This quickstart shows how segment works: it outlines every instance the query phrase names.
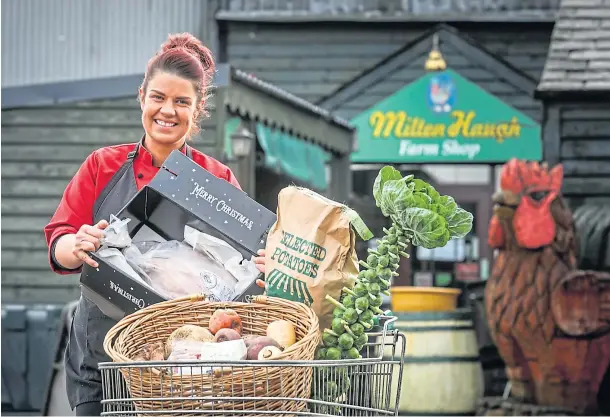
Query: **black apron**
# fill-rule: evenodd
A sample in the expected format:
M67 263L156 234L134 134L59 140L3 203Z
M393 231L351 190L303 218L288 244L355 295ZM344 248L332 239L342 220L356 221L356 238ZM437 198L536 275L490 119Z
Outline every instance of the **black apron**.
M106 355L103 348L103 342L106 334L117 322L108 317L91 301L81 294L80 298L75 311L65 355L66 385L69 403L73 410L79 404L94 402L99 403L102 399L102 389L101 374L97 367L100 362L112 362L111 358ZM113 176L110 181L95 201L93 211L93 225L102 220L109 220L111 214L116 215L138 192L133 166L133 162L139 151L141 143L137 143L133 151L128 154L127 160ZM191 150L186 144L185 155L192 159Z

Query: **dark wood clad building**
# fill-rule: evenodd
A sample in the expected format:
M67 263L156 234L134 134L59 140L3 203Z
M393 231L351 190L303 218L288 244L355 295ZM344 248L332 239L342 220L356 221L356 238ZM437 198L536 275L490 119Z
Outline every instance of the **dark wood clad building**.
M610 202L610 3L593 0L564 0L553 32L547 59L536 96L542 100L544 112L543 123L544 157L551 164L563 162L565 174L563 191L573 209L585 203L594 202Z
M349 22L322 22L316 21L282 23L279 17L276 21L252 22L222 20L218 22L220 35L219 53L226 56L229 62L309 101L318 102L368 68L417 39L438 23L406 22L374 22L369 21ZM461 33L481 45L487 50L536 80L540 77L546 57L553 23L545 21L532 23L516 22L501 22L489 23L475 22L450 24ZM515 97L509 104L518 107L524 99ZM458 67L464 64L462 60L451 64Z

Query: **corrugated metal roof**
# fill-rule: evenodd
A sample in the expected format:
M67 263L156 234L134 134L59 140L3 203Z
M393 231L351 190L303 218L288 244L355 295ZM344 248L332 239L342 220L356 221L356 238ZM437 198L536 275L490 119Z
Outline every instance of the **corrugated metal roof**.
M2 87L29 85L34 84L127 75L142 73L148 60L171 32L190 32L197 36L202 36L206 15L206 2L201 0L103 0L2 0L1 34L2 60Z

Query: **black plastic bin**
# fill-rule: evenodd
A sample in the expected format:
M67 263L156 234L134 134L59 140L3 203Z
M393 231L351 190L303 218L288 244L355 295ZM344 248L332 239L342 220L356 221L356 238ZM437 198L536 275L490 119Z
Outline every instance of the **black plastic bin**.
M63 305L42 305L2 304L2 360L1 365L2 387L2 415L40 414L44 407L48 382L51 376L57 341L57 328L59 323Z

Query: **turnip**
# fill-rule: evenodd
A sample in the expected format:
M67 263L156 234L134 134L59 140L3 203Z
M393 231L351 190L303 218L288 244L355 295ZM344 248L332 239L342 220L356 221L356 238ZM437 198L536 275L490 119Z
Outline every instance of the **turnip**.
M270 323L267 328L267 336L275 340L281 347L285 349L296 343L296 334L294 325L288 321L284 320L277 320Z

